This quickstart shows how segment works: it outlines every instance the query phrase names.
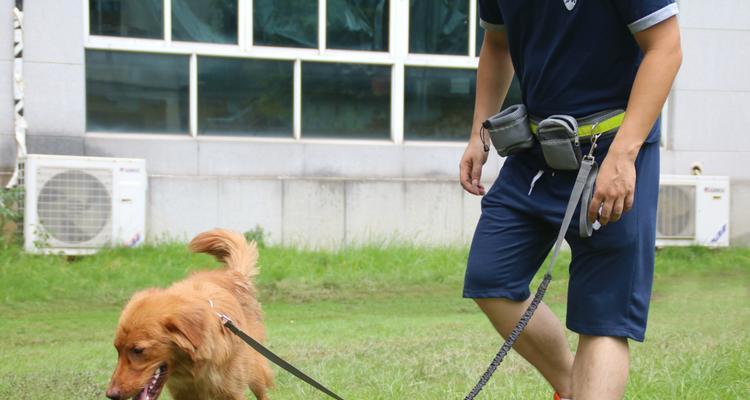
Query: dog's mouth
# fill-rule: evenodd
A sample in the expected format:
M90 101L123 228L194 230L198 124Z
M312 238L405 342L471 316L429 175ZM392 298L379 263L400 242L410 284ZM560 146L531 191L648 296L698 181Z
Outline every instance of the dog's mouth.
M163 388L167 378L167 364L163 364L157 368L157 369L147 384L137 395L133 397L133 400L154 400L158 398Z

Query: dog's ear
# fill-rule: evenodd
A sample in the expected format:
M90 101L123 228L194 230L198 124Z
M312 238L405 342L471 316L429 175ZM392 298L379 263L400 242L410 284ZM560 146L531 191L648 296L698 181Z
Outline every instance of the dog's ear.
M172 342L191 357L192 361L196 359L198 349L204 341L204 329L206 321L204 319L204 313L197 311L183 311L168 316L163 323L165 328L171 336Z

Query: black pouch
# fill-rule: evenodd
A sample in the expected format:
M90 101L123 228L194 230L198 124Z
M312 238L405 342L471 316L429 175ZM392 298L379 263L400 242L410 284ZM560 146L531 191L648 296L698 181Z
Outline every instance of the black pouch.
M486 120L482 125L485 130L489 133L492 143L499 155L505 157L525 149L533 147L534 139L529 126L528 118L526 109L523 104L511 106Z
M559 170L578 170L580 166L582 155L578 133L578 125L576 119L570 116L564 115L553 115L539 123L537 131L537 137L540 143L546 163L551 168Z

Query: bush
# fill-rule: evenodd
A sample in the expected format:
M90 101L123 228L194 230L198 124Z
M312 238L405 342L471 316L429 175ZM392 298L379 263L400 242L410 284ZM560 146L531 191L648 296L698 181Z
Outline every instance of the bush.
M3 244L20 243L22 238L23 218L23 188L18 187L12 188L4 188L0 189L0 241Z

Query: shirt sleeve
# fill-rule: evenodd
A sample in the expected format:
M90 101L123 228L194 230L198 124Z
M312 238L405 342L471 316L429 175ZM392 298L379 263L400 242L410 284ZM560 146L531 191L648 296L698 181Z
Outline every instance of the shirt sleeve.
M618 11L627 25L631 33L636 33L649 28L679 13L678 7L674 0L613 0Z
M499 0L478 0L480 22L480 26L486 30L501 31L505 30L504 22L499 5Z

